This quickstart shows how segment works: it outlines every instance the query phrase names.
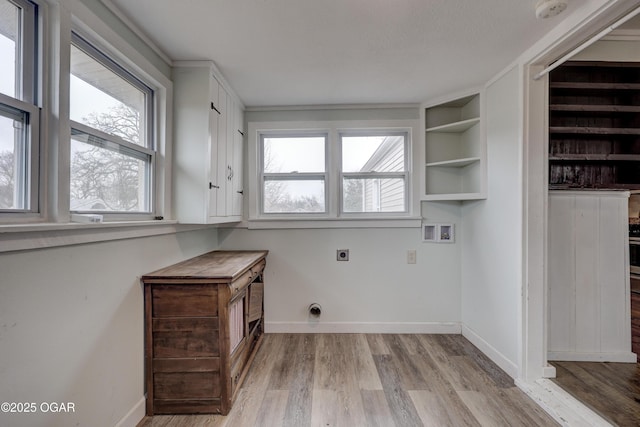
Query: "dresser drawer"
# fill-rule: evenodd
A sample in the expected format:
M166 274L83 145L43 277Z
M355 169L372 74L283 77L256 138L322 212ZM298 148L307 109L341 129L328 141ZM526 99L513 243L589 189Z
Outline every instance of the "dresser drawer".
M218 313L218 292L217 287L205 285L154 285L151 290L152 296L153 317L183 317L204 316L217 317Z

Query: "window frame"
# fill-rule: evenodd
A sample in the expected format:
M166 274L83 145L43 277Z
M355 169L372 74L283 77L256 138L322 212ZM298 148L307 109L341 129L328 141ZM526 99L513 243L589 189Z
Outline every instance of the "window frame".
M350 228L373 227L408 228L419 227L421 221L418 189L414 183L419 181L413 176L414 170L421 170L414 163L420 156L420 144L413 141L414 136L419 134L420 126L419 120L413 118L399 119L342 120L254 121L248 116L248 171L249 193L247 199L247 226L251 229L309 228ZM314 213L266 214L261 211L263 182L261 178L263 155L260 148L260 134L265 133L275 134L291 132L302 134L312 132L328 132L326 182L327 213L323 216ZM341 166L341 156L338 136L340 132L379 133L405 133L405 159L407 182L406 189L406 212L352 212L342 213ZM283 112L278 112L275 116L283 116ZM417 148L418 154L414 153Z
M19 66L20 73L15 73L16 97L0 93L0 109L6 110L3 116L8 118L12 114L25 114L26 127L22 135L24 143L20 148L21 153L13 156L19 155L23 163L23 172L19 178L20 182L14 190L22 201L20 208L0 209L0 220L11 220L34 217L40 213L42 208L40 173L41 166L40 161L40 126L41 116L39 104L40 75L37 70L41 59L41 42L39 24L39 5L27 0L7 0L21 10L21 17L18 36L16 42L16 72ZM13 180L17 180L15 170Z
M258 145L259 157L258 161L259 169L259 211L261 216L270 217L275 217L280 216L291 217L304 215L306 217L326 217L329 212L329 201L328 197L329 191L328 179L329 157L329 142L330 140L328 131L300 130L290 130L286 131L260 131L258 137ZM325 152L324 172L290 172L286 173L280 172L264 172L264 151L265 147L264 142L265 138L313 138L324 138L324 154ZM322 180L324 184L324 211L320 212L265 212L264 207L265 182L270 180L276 181L311 180Z
M99 214L108 220L147 219L156 218L158 208L157 181L157 162L158 146L155 129L156 117L156 90L147 82L115 55L110 54L109 50L99 44L92 41L80 30L73 28L71 33L70 46L72 45L128 83L145 94L144 118L143 131L143 137L149 142L144 144L135 144L115 135L109 134L85 124L69 119L70 137L73 137L75 131L92 136L104 141L107 145L114 144L126 152L135 152L141 156L148 156L149 160L147 164L148 170L145 174L145 203L149 208L144 211L83 210L74 210L69 205L69 213L74 214ZM68 190L70 200L71 188L71 176L70 174ZM72 99L69 95L69 104ZM71 68L68 72L71 76ZM120 152L115 150L109 151Z
M390 215L407 215L410 211L410 158L409 154L410 140L410 130L384 129L376 129L367 130L339 130L337 139L339 159L338 163L339 171L339 181L338 185L339 191L339 216L355 216L360 217L373 214L377 216ZM380 136L404 136L403 149L403 158L404 170L401 172L344 172L342 167L343 163L342 149L343 143L343 137L370 137ZM396 179L400 178L404 180L404 209L401 211L380 211L346 212L344 206L344 185L345 179ZM379 182L378 180L377 189L379 195L380 191Z

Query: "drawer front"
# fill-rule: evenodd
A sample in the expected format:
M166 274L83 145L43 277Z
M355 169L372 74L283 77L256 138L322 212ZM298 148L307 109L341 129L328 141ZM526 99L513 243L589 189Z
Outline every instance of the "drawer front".
M153 336L152 357L159 358L202 357L216 357L220 355L219 344L219 331L218 318L179 318L175 319L171 318L161 319L153 319Z
M158 373L194 372L220 372L220 358L216 357L212 358L194 358L172 359L154 359L153 364L153 372Z
M220 372L160 372L154 374L154 399L191 399L220 397Z
M230 287L231 291L231 300L242 291L250 284L253 279L253 275L251 270L247 271L237 279L231 283Z
M262 260L252 267L251 268L252 273L254 277L262 273L266 265L266 261L267 260L263 259Z
M218 294L217 285L153 285L151 290L152 294L153 317L187 317L202 316L217 317L218 313Z
M217 398L218 399L193 399L195 400L183 399L178 400L172 399L165 400L159 399L154 399L154 414L210 414L221 413L221 399Z

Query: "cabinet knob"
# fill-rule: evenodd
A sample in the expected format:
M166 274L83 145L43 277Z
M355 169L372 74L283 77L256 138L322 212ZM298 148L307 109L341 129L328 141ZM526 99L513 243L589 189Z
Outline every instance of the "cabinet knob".
M243 190L239 190L238 192L237 190L237 193L243 195Z
M210 182L209 185L209 189L214 189L212 188L219 189L219 186L217 185L215 185Z

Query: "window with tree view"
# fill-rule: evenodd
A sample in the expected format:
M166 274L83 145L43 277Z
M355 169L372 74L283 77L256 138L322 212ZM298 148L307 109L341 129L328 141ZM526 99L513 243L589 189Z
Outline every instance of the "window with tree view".
M342 211L346 213L391 212L407 212L407 183L408 179L407 144L407 132L364 133L340 133L342 184Z
M38 188L39 112L37 104L36 88L37 38L36 22L37 8L35 4L25 0L0 0L0 212L38 212Z
M78 35L74 33L72 38L70 71L70 117L71 121L70 210L77 212L91 211L137 213L148 213L153 211L152 189L153 169L155 155L152 128L153 91L132 74Z
M260 138L262 165L262 212L266 214L281 213L326 213L325 191L326 181L326 167L325 156L327 140L327 134L298 134L280 135L262 134Z

